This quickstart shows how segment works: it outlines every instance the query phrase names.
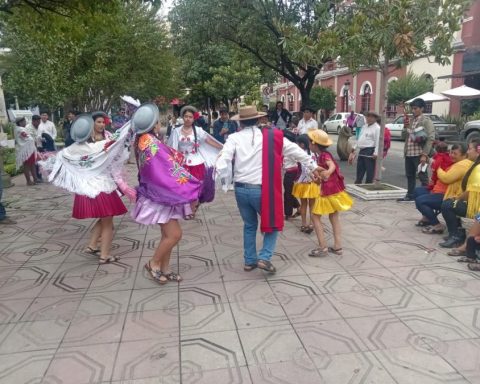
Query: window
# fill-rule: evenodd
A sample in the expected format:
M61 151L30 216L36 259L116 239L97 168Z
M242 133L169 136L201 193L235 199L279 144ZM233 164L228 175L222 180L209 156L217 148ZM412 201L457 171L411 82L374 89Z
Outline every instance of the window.
M394 118L396 117L397 109L396 105L391 103L387 105L387 107L386 114L388 118Z
M364 111L369 111L370 109L371 94L372 92L369 84L365 84L365 85L363 89L363 93L361 99L361 110Z
M424 113L430 113L428 114L432 113L432 102L426 102L425 105Z

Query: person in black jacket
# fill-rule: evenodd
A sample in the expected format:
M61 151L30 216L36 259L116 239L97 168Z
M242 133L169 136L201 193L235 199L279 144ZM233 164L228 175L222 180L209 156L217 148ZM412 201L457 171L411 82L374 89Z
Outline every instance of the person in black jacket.
M280 101L276 103L276 109L272 112L271 119L273 125L280 129L285 130L289 125L291 121L292 117L291 113L287 110L284 107L284 103Z

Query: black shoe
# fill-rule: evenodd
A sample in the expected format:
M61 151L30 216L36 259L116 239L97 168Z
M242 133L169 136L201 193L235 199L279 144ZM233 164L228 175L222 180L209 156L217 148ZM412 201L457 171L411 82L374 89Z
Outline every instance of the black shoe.
M445 242L439 243L439 246L443 248L455 248L463 244L463 240L462 242L458 237L455 236L451 237L447 240Z
M450 237L448 234L447 236L443 236L442 239L445 241L447 241Z
M396 201L399 202L414 202L414 199L411 198L407 196L405 196L405 197L397 199Z

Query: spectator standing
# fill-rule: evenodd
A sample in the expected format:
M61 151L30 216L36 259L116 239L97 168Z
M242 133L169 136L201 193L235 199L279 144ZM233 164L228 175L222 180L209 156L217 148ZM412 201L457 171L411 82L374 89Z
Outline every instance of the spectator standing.
M311 107L308 106L303 108L303 117L299 122L297 127L298 133L299 135L306 134L311 130L315 130L318 129L318 125L317 121L313 118L313 116L316 111Z
M53 122L49 120L49 115L45 110L40 114L41 120L38 127L37 134L37 138L41 141L42 145L41 145L44 150L50 151L52 144L54 148L54 143L57 136L57 131L55 126ZM55 151L55 148L51 149Z
M69 111L65 120L63 124L63 135L64 139L65 147L67 147L74 143L74 141L71 137L70 132L71 127L74 121L76 116L76 112L74 111ZM32 117L32 121L33 123L33 119Z
M130 120L126 114L126 112L125 108L121 108L118 113L112 118L112 122L113 130L115 131L120 128Z
M224 144L228 136L229 135L235 133L237 129L237 125L234 121L230 119L228 109L222 107L220 110L220 118L214 123L213 128L213 135L216 140L223 144Z
M396 200L400 202L413 202L415 197L414 193L416 185L416 175L419 164L427 162L430 154L435 136L435 132L433 124L430 119L423 114L425 107L425 100L418 98L412 101L411 107L414 118L412 122L411 127L407 128L407 135L404 148L405 164L405 171L408 183L408 188L406 197Z
M361 184L366 173L366 184L373 183L375 172L375 166L379 148L380 128L377 122L378 114L375 112L368 112L366 118L367 122L361 130L360 136L349 157L349 163L352 164L356 156L357 158L357 166L355 184Z
M366 124L365 116L364 116L366 111L362 111L361 113L357 114L354 122L353 126L355 130L355 135L357 140L358 140L361 132L362 127Z
M347 127L350 127L348 128L353 129L356 118L356 116L354 111L351 111L350 115L347 117L346 122Z
M275 126L280 129L285 130L290 124L292 117L291 113L287 110L284 107L284 103L280 101L276 103L276 108L272 113L271 120L274 126Z
M37 149L36 151L34 132L26 128L26 121L25 117L20 117L16 119L15 135L16 149L16 165L17 169L23 166L23 170L27 185L34 185L38 182L35 165ZM32 176L33 182L31 179Z

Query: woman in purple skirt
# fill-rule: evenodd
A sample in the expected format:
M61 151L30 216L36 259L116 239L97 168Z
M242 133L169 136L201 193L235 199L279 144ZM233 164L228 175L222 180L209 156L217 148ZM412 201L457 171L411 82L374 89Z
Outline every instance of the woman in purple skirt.
M170 262L171 252L181 239L182 233L179 220L192 218L197 206L202 183L194 177L183 167L184 161L183 155L163 143L157 138L156 131L160 129L158 107L154 104L148 103L141 106L132 117L132 126L137 136L134 147L139 171L138 177L137 200L132 216L136 222L146 225L160 225L161 240L153 256L145 266L151 278L160 284L164 284L170 281L180 282L182 278L170 269Z

